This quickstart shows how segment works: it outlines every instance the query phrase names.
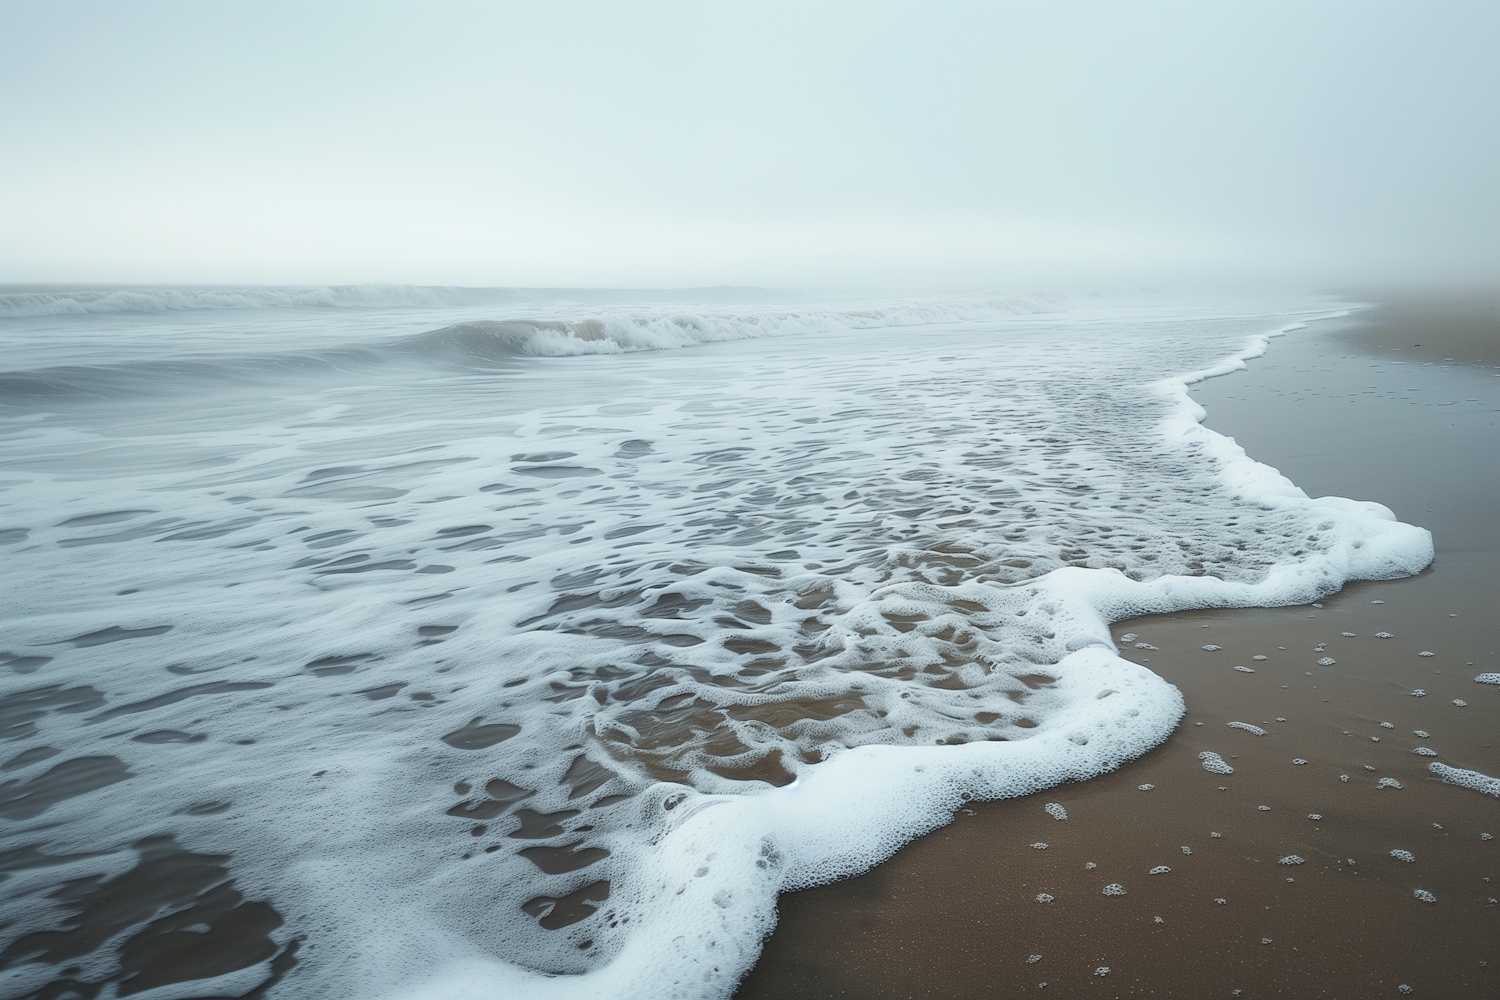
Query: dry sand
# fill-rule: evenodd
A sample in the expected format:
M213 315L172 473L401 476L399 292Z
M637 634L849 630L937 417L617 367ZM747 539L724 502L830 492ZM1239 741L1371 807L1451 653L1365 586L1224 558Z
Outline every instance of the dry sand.
M1500 995L1500 799L1443 783L1427 771L1432 760L1500 776L1500 688L1473 682L1480 671L1500 671L1500 345L1500 326L1479 295L1407 300L1280 339L1249 371L1196 386L1211 427L1236 437L1252 456L1281 470L1310 493L1376 499L1434 532L1438 560L1412 579L1353 585L1316 606L1188 613L1123 621L1113 629L1120 648L1182 689L1189 710L1177 732L1159 748L1113 774L1027 798L973 805L866 876L781 898L779 927L737 995L742 999L992 997L1043 991L1047 997L1363 997ZM1220 753L1234 774L1204 771L1201 751ZM1062 803L1070 818L1055 821L1042 806ZM1263 737L1227 725L1236 720L1266 729ZM1124 886L1125 895L1103 895L1111 882Z

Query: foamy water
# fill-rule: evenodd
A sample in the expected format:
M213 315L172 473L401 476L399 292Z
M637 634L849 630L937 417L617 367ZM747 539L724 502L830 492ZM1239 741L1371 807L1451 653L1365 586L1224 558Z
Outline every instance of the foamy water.
M1326 300L1224 307L1001 297L821 305L553 302L442 289L193 292L32 293L0 301L5 351L0 536L10 588L0 634L4 687L0 852L7 868L0 992L22 994L61 979L154 998L243 992L269 982L269 996L727 997L774 923L776 894L862 871L946 820L963 800L1017 795L1102 773L1162 742L1183 712L1177 689L1114 654L1108 623L1151 611L1312 601L1349 581L1409 575L1431 560L1431 537L1373 504L1313 499L1203 426L1184 382L1237 368L1275 333L1338 311ZM165 971L141 956L198 933L218 958ZM124 908L105 933L88 933L105 901L146 883L189 887Z

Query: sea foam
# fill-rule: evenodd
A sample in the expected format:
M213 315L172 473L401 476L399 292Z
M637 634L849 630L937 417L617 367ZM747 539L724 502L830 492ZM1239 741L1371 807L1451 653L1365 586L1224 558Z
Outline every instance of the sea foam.
M1165 739L1183 714L1182 696L1152 671L1116 656L1109 624L1135 615L1195 608L1309 603L1351 581L1408 575L1431 561L1431 537L1375 504L1308 496L1202 424L1185 384L1239 368L1299 315L1161 309L1044 317L964 302L818 314L746 313L780 339L751 342L663 311L629 327L479 329L477 343L523 337L515 372L502 378L457 351L451 371L393 367L378 391L331 370L317 383L208 408L81 410L36 427L14 464L33 477L6 494L7 567L19 595L3 636L16 696L36 706L16 749L65 744L85 765L37 759L14 772L25 783L64 763L100 782L21 817L15 829L82 878L120 874L138 862L129 844L170 830L198 851L232 854L236 878L286 918L275 945L308 938L285 995L728 997L774 924L776 895L865 871L972 800L1023 795L1114 769ZM58 926L61 904L38 894L14 905L20 934ZM422 343L461 344L450 324Z
M1500 797L1500 780L1476 771L1447 766L1439 762L1434 762L1429 765L1429 771L1441 778L1444 782L1477 791L1490 796Z

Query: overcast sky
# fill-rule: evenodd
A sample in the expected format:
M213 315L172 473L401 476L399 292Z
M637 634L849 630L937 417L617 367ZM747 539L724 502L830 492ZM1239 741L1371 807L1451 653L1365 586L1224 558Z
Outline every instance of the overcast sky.
M897 3L739 2L236 3L0 2L0 282L408 282L486 285L681 285L730 284L956 287L1231 280L1300 284L1489 279L1500 275L1500 2Z

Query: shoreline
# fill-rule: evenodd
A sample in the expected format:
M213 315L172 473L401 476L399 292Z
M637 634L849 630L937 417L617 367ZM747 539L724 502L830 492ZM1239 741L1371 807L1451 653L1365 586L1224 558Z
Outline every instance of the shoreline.
M1500 492L1500 475L1474 457L1497 453L1500 386L1480 359L1495 357L1500 340L1464 298L1435 304L1407 299L1279 338L1243 372L1194 384L1191 395L1208 409L1207 427L1235 437L1254 459L1277 468L1309 494L1375 499L1433 532L1438 558L1415 578L1351 585L1315 606L1190 612L1120 621L1111 630L1125 657L1146 665L1182 689L1189 711L1167 742L1112 774L1027 797L974 805L864 876L781 897L779 924L737 997L991 997L1045 987L1050 995L1151 996L1394 995L1401 984L1433 994L1480 995L1500 968L1500 858L1481 832L1500 837L1500 806L1492 798L1444 784L1427 771L1429 761L1500 774L1500 741L1493 738L1497 691L1471 678L1500 666L1489 641L1500 540L1489 506ZM1219 752L1236 773L1210 775L1196 755ZM1042 809L1050 801L1064 805L1070 819L1059 823ZM1235 720L1267 729L1266 737L1226 727ZM1103 896L1110 882L1126 886L1126 896ZM1412 864L1390 856L1390 850L1409 850ZM1466 351L1477 360L1442 365Z

